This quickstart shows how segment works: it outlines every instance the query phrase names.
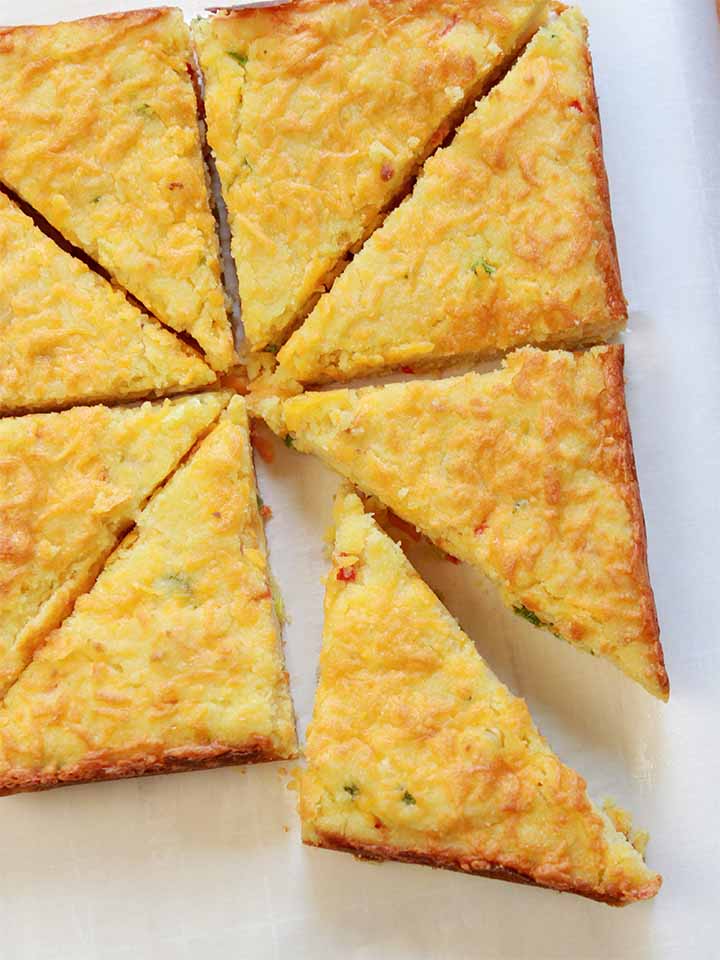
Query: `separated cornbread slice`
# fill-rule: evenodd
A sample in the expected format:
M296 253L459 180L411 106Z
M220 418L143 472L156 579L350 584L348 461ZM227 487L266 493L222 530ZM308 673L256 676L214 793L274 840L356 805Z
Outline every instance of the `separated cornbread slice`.
M137 525L107 563L91 590L79 599L71 616L54 632L6 696L0 711L0 793L42 789L63 784L292 757L296 750L294 722L279 633L273 606L262 523L259 513L244 401L235 397L216 426L139 515Z
M213 149L229 213L246 337L253 350L279 345L337 273L348 253L376 228L384 211L406 188L420 164L522 46L546 15L546 0L397 0L391 4L368 0L300 0L270 9L232 10L192 25L204 77L208 140Z
M88 588L108 555L132 524L141 506L215 420L228 399L226 394L217 392L131 407L76 407L64 412L0 419L0 697L17 678L47 635L68 613L79 594Z
M305 393L285 401L262 400L260 408L275 431L288 434L297 449L314 454L379 500L453 556L480 567L500 589L506 603L538 626L544 626L583 650L607 658L656 696L667 700L668 685L647 564L645 529L624 397L622 346L609 346L578 354L525 348L512 353L497 372L431 381L420 380L363 389Z
M233 361L234 351L221 282L215 222L210 210L193 83L189 72L193 58L188 30L179 10L158 9L109 15L54 25L0 29L0 179L33 207L69 241L89 254L163 323L194 338L216 370L225 370Z
M538 32L516 65L465 120L452 143L429 159L411 197L390 215L279 354L280 365L289 376L304 383L346 379L392 367L439 364L451 358L490 357L525 343L570 347L602 341L625 326L626 308L620 282L585 19L577 10L568 10Z
M327 581L319 683L306 746L307 767L300 779L300 809L305 843L347 851L365 858L402 860L539 885L619 905L655 896L662 878L648 869L636 848L588 798L584 779L560 762L533 723L525 702L514 696L493 674L460 627L408 562L401 549L379 528L350 489L342 487L336 502L333 562Z
M0 413L45 409L94 401L130 399L199 388L215 380L214 374L195 352L141 311L100 276L55 244L7 197L0 192Z

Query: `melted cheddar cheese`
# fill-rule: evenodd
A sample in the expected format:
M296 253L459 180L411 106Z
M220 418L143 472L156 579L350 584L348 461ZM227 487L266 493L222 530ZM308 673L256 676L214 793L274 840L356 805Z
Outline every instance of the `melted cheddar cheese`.
M512 353L498 372L431 381L419 380L364 389L306 393L283 402L266 400L269 426L290 436L297 449L314 454L411 523L451 555L479 567L498 586L508 606L587 652L605 657L656 696L667 699L668 686L646 559L645 531L624 399L622 347L610 346L578 354L525 348Z
M214 429L139 515L137 525L105 567L91 590L79 599L72 614L50 638L5 697L0 713L0 790L35 788L80 779L99 779L129 769L135 774L192 761L209 751L214 759L226 752L231 758L274 759L291 757L296 748L292 708L272 599L262 523L259 513L244 402L235 397Z
M489 357L526 343L571 347L603 340L623 327L627 315L619 276L600 138L599 123L584 17L570 9L539 31L515 66L464 122L452 143L429 159L411 197L398 207L367 243L278 356L285 374L302 382L347 379L389 367L418 364L435 365L454 357Z
M131 407L77 407L64 412L0 419L0 696L18 676L51 629L55 628L80 593L87 588L150 494L166 477L218 415L228 398L220 392Z
M0 115L0 179L44 216L67 239L84 250L164 323L195 338L215 369L225 370L233 361L234 349L221 284L216 226L209 205L194 91L188 68L192 61L189 33L179 10L160 9L110 15L48 26L0 29L0 88L3 94Z
M288 331L302 319L342 265L343 258L377 227L384 210L405 188L424 158L441 142L453 124L534 31L546 12L547 0L395 0L390 4L369 0L300 0L276 8L228 11L193 26L204 76L208 140L214 152L228 209L246 335L253 350L280 344Z
M195 352L129 302L121 293L77 259L69 255L46 236L4 194L0 193L0 413L64 406L90 401L128 399L206 386L215 376Z
M647 868L635 848L588 799L583 778L560 762L534 725L524 701L512 695L489 669L459 626L409 564L400 547L381 531L352 492L342 488L336 500L333 563L327 581L319 684L306 747L307 767L300 779L300 807L305 843L351 851L372 858L402 859L479 873L494 873L619 904L653 897L662 879Z

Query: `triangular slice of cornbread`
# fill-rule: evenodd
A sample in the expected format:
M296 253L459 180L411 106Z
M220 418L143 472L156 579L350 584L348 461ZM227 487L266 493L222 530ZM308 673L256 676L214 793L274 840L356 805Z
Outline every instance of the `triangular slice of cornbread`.
M577 10L568 10L538 32L517 64L466 120L451 144L428 161L411 197L392 213L281 352L278 359L288 375L304 383L346 379L391 367L438 364L450 358L494 356L512 347L530 343L568 347L601 341L625 326L626 308L620 282L585 19Z
M227 394L216 392L128 408L78 407L59 413L0 419L0 696L15 680L49 632L59 624L79 594L91 584L109 553L132 523L143 503L216 419L227 400Z
M445 551L482 569L498 585L508 606L588 652L606 657L657 697L667 699L668 687L652 591L647 570L645 530L624 397L622 346L609 346L579 354L524 348L509 355L500 371L432 381L418 380L365 389L306 393L282 402L262 401L270 426L289 434L298 450L313 453L417 527Z
M319 683L305 750L308 764L300 779L300 807L304 842L375 859L397 859L536 884L620 905L655 896L662 879L648 869L639 853L588 798L583 778L560 762L535 727L524 701L512 695L482 660L470 640L408 562L399 546L383 533L353 493L342 487L336 502L333 564L327 580Z
M45 409L94 401L130 399L203 387L214 380L215 375L194 351L142 312L100 276L51 241L9 198L0 192L0 413Z
M104 568L92 589L79 599L72 614L50 638L8 693L0 712L0 793L42 789L67 783L292 757L296 750L294 721L270 585L262 523L259 514L244 401L235 397L215 428L140 514L136 526Z
M194 24L194 35L204 76L208 139L215 155L229 213L246 337L254 350L279 343L304 316L341 267L345 256L376 228L384 211L406 188L422 162L538 26L546 14L547 0L395 0L391 3L362 0L300 0L270 9L233 10Z
M164 324L193 336L215 368L224 371L233 361L234 351L221 282L215 221L210 210L193 85L190 73L193 58L188 30L180 11L168 8L121 13L54 25L0 29L0 88L3 94L0 115L0 179L44 216L54 228L98 262Z

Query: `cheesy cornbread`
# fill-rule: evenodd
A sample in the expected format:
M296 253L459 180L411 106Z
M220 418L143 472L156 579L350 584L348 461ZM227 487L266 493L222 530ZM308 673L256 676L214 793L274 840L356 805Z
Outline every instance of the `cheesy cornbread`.
M460 627L407 561L399 545L382 532L350 489L342 487L335 505L335 536L332 566L327 579L319 682L306 747L307 767L300 779L300 809L305 843L342 850L367 858L404 860L539 885L619 905L655 896L662 878L648 869L635 847L588 798L584 779L558 759L533 723L525 702L511 694L490 670Z
M388 206L402 194L422 162L546 17L546 0L315 0L299 0L271 8L226 11L192 26L204 77L208 140L213 149L229 213L246 337L253 350L280 345L289 331L300 322L343 265L344 259L376 228Z
M201 387L215 380L214 374L195 352L141 311L99 275L55 244L5 195L0 192L0 414L108 400L126 400Z
M214 368L222 371L232 364L234 351L221 282L215 221L209 205L194 89L189 71L193 58L188 30L180 11L162 8L96 17L52 26L0 28L0 180L42 214L67 240L84 250L165 324L194 338Z
M289 376L304 383L346 379L387 368L414 365L434 366L450 358L490 357L522 344L571 347L603 341L625 326L626 308L620 281L585 18L576 10L568 10L538 32L516 65L465 120L451 144L428 160L411 196L390 215L279 354L280 365Z
M669 690L647 565L645 529L624 397L622 346L608 346L577 354L526 348L513 352L497 372L431 381L417 380L385 386L304 393L283 402L266 399L259 404L273 430L287 434L296 449L314 454L423 533L449 554L479 567L498 586L507 605L530 621L592 654L605 657L656 696L667 700Z
M292 757L296 750L293 714L271 592L262 522L259 514L244 402L235 397L216 426L139 515L136 526L110 560L89 592L79 598L71 616L55 631L9 691L0 710L0 793L42 789L67 783Z
M0 697L17 678L39 646L71 608L78 595L88 587L123 534L129 529L143 503L216 419L227 400L227 394L217 392L131 407L76 407L63 412L0 419Z

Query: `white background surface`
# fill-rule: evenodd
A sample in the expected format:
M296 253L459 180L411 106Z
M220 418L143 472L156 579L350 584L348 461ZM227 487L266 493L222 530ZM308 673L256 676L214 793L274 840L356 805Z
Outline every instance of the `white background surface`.
M596 799L612 794L652 833L648 861L666 877L656 901L618 910L563 895L418 867L361 864L346 855L301 848L293 795L277 765L84 786L0 800L0 956L3 960L219 958L341 958L345 960L460 958L558 960L710 960L720 955L717 944L720 757L717 709L720 655L717 608L720 592L718 572L720 435L720 37L713 0L587 0L620 257L632 318L626 335L628 399L649 534L650 561L672 689L670 705L661 705L606 664L582 655L506 612L476 574L438 559L427 547L416 547L411 556L503 680L528 700L536 720L561 757L584 774ZM321 632L323 544L336 479L320 465L277 445L273 467L260 466L261 492L276 514L269 526L272 560L292 621L286 631L287 655L301 733L309 720ZM65 20L111 9L99 0L0 0L0 23Z

